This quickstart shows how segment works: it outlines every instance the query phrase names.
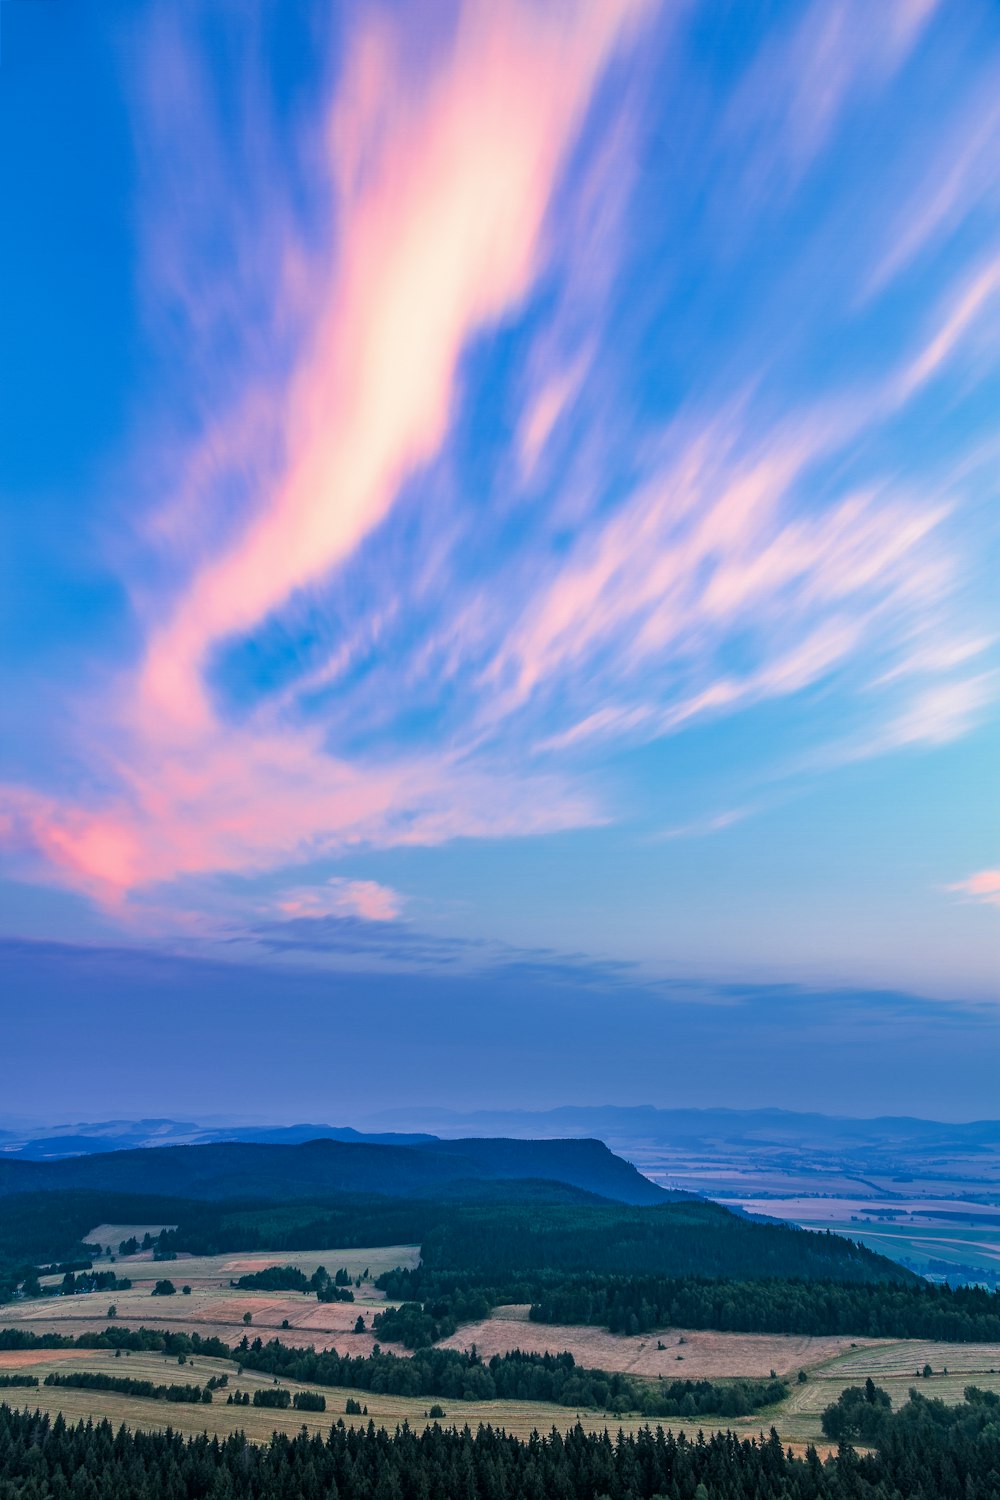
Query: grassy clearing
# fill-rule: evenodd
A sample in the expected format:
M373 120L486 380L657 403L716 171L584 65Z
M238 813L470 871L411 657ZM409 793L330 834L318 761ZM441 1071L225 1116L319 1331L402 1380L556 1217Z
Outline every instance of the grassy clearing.
M86 1242L112 1248L113 1253L117 1255L118 1247L121 1242L134 1236L141 1242L147 1233L156 1238L163 1228L172 1230L177 1228L176 1223L132 1223L128 1224L100 1224L83 1236Z
M767 1377L772 1370L783 1376L824 1362L865 1342L841 1337L728 1333L670 1328L636 1336L618 1335L596 1326L534 1324L528 1321L526 1304L498 1308L490 1319L462 1327L441 1346L462 1349L475 1345L483 1358L517 1349L527 1352L571 1352L579 1364L654 1379L718 1378L728 1376Z
M904 1402L910 1386L949 1401L960 1400L965 1386L971 1382L1000 1392L1000 1373L991 1374L982 1354L1000 1355L998 1346L926 1345L915 1341L858 1347L812 1366L805 1385L793 1384L789 1399L770 1411L717 1424L708 1419L699 1425L708 1432L718 1425L750 1436L775 1425L784 1442L799 1449L810 1443L826 1448L819 1417L846 1385L862 1383L868 1373L889 1391L895 1406ZM370 1420L391 1430L404 1421L420 1428L435 1397L401 1397L282 1381L288 1390L320 1390L327 1400L327 1411L322 1414L225 1405L225 1391L208 1407L172 1406L115 1393L40 1387L29 1392L4 1392L10 1404L64 1413L68 1419L106 1419L146 1430L161 1430L168 1425L184 1433L206 1432L223 1435L242 1429L253 1441L266 1441L273 1430L295 1432L304 1425L320 1433L341 1418L356 1426L369 1418L347 1418L344 1409L349 1397L367 1406ZM211 1374L229 1374L229 1389L253 1390L274 1385L272 1376L248 1370L239 1376L233 1364L199 1357L180 1367L175 1358L153 1353L125 1355L117 1359L111 1351L13 1351L0 1354L0 1368L36 1374L41 1381L50 1370L73 1368L100 1371L163 1383L173 1380L205 1382ZM444 1401L447 1423L460 1426L490 1423L522 1436L554 1427L564 1431L578 1420L576 1410L546 1403ZM642 1418L581 1411L578 1417L587 1430L633 1431L645 1424ZM947 1362L950 1374L923 1379L913 1373L926 1353L936 1370ZM662 1424L693 1436L698 1428L674 1420ZM732 1350L740 1341L740 1335L715 1335Z
M225 1255L155 1262L147 1255L118 1258L114 1270L133 1281L132 1290L12 1303L0 1309L0 1321L5 1326L28 1326L34 1331L72 1335L105 1329L109 1304L115 1304L121 1325L196 1331L236 1344L245 1332L266 1339L281 1337L283 1341L354 1354L369 1354L376 1338L370 1332L373 1313L387 1305L383 1295L370 1281L354 1289L355 1303L318 1304L314 1294L245 1291L230 1286L230 1280L274 1264L293 1264L309 1275L322 1263L331 1274L342 1266L355 1278L368 1269L372 1277L396 1266L415 1266L419 1261L418 1246L402 1246ZM176 1296L152 1297L152 1288L161 1277L171 1280L177 1289ZM369 1331L356 1335L353 1330L359 1313L364 1317ZM246 1313L252 1318L249 1327L242 1322ZM185 1284L191 1287L190 1296L182 1293ZM44 1280L57 1283L59 1276Z
M923 1395L953 1403L961 1402L966 1386L973 1384L1000 1394L1000 1345L954 1345L916 1341L902 1341L855 1349L809 1372L808 1383L794 1386L787 1401L782 1406L778 1424L780 1433L794 1441L808 1440L810 1434L821 1434L820 1418L825 1407L835 1400L846 1386L863 1384L869 1376L889 1394L895 1409L904 1404L912 1387ZM928 1362L935 1372L929 1379L916 1374Z
M216 1394L211 1406L175 1405L113 1393L39 1385L38 1390L3 1392L9 1405L64 1414L68 1421L104 1419L144 1431L171 1429L187 1434L207 1433L223 1436L242 1430L254 1441L266 1441L274 1430L295 1433L304 1426L322 1434L341 1418L350 1426L366 1425L369 1420L390 1430L405 1421L417 1429L427 1424L426 1412L440 1398L390 1396L349 1389L312 1386L293 1381L279 1382L289 1391L318 1390L327 1398L325 1414L225 1405L227 1390L253 1391L276 1384L271 1377L249 1370L238 1376L230 1363L197 1357L180 1368L176 1359L157 1354L134 1354L116 1359L111 1351L39 1351L28 1359L23 1351L17 1353L17 1370L43 1378L52 1370L86 1369L163 1383L173 1380L205 1382L212 1374L229 1373L229 1388ZM481 1423L501 1427L523 1438L555 1427L564 1432L579 1420L588 1431L636 1431L647 1423L643 1418L575 1410L547 1403L508 1401L478 1402L444 1401L445 1425L477 1427ZM726 1425L749 1434L768 1429L770 1418L759 1416L729 1421ZM347 1417L344 1410L349 1397L368 1407L368 1417ZM14 1368L11 1354L0 1352L0 1369ZM676 1431L688 1430L676 1421L662 1424Z
M971 1377L1000 1372L1000 1344L956 1344L918 1340L883 1342L867 1349L852 1350L825 1367L838 1378L842 1376L847 1385L870 1376L878 1382L891 1376L914 1377L928 1362L938 1374L945 1368L950 1372L962 1372Z
M228 1280L274 1265L293 1265L309 1275L322 1263L331 1272L344 1266L354 1279L368 1269L373 1278L397 1266L412 1267L419 1263L419 1247L414 1244L365 1248L332 1248L303 1251L249 1252L203 1257L181 1255L174 1261L154 1262L150 1251L129 1257L117 1257L116 1266L122 1276L153 1281L163 1275L180 1282L207 1281L228 1284ZM100 1234L95 1229L88 1238Z
M668 1329L634 1337L614 1335L601 1328L531 1324L526 1304L499 1308L488 1321L463 1327L445 1346L462 1348L475 1344L483 1358L512 1349L570 1351L580 1364L656 1380L767 1376L772 1370L791 1379L791 1395L777 1409L721 1424L749 1436L775 1425L785 1442L799 1448L811 1442L824 1447L819 1416L845 1386L862 1383L870 1374L900 1405L912 1384L926 1394L957 1401L969 1382L1000 1391L1000 1344L973 1345L891 1340L874 1341ZM133 1290L13 1304L0 1309L0 1324L73 1335L106 1328L108 1303L115 1302L121 1325L195 1331L237 1344L244 1334L358 1355L371 1353L371 1315L386 1302L370 1282L355 1290L354 1304L319 1304L312 1295L238 1291L228 1281L273 1264L293 1264L309 1274L321 1263L331 1272L343 1264L353 1276L418 1262L416 1246L391 1247L224 1255L155 1263L148 1258L119 1259L116 1270L134 1280ZM283 1381L288 1390L321 1389L328 1403L325 1414L225 1405L225 1391L209 1407L174 1406L114 1393L39 1387L38 1391L4 1393L9 1403L145 1429L226 1434L242 1430L254 1441L265 1441L273 1431L326 1430L341 1417L355 1425L369 1418L347 1418L343 1409L349 1396L367 1406L371 1421L391 1429L404 1420L419 1428L435 1398L390 1396ZM249 1371L238 1377L232 1364L197 1357L183 1367L164 1355L71 1350L0 1352L0 1368L39 1374L62 1368L100 1370L157 1382L206 1380L210 1374L229 1373L230 1389L272 1386L272 1377ZM564 1431L578 1420L574 1410L541 1402L445 1402L446 1421L460 1426L493 1423L521 1436L555 1427ZM579 1419L588 1430L636 1430L644 1420L583 1411ZM151 1298L153 1283L166 1276L179 1288L176 1296ZM663 1424L693 1436L696 1430L676 1421ZM362 1335L352 1332L359 1312L368 1326ZM926 1380L915 1375L927 1362L936 1373ZM800 1368L809 1371L805 1385L794 1382ZM127 1225L98 1227L118 1231L146 1229Z

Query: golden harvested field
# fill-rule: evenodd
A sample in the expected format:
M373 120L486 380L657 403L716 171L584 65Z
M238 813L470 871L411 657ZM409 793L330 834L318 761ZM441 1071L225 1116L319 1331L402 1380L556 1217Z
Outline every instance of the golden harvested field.
M571 1352L578 1363L656 1380L767 1376L772 1369L791 1379L791 1394L776 1410L724 1424L748 1436L775 1425L786 1444L825 1446L819 1416L845 1386L862 1383L870 1375L900 1404L913 1384L923 1393L955 1401L971 1382L1000 1392L1000 1346L725 1333L672 1329L634 1337L614 1335L600 1328L530 1323L527 1304L498 1307L491 1318L462 1328L443 1347L466 1348L474 1344L484 1358L510 1350ZM135 1282L132 1290L17 1303L3 1307L0 1324L73 1335L105 1329L109 1302L116 1303L118 1324L215 1335L235 1347L244 1334L357 1355L369 1354L374 1342L370 1319L386 1301L370 1281L355 1289L355 1303L320 1304L313 1295L242 1291L229 1286L229 1279L277 1264L294 1264L309 1276L319 1263L332 1272L343 1264L354 1277L367 1269L373 1277L393 1266L418 1264L417 1246L215 1256L154 1262L146 1256L118 1260L115 1269ZM325 1430L342 1416L348 1396L367 1404L371 1420L391 1428L404 1421L420 1427L434 1397L406 1398L322 1387L328 1410L323 1414L226 1405L224 1395L209 1406L169 1404L119 1394L43 1387L0 1392L8 1403L64 1412L68 1419L103 1418L135 1427L226 1434L242 1429L255 1441L265 1441L272 1431ZM229 1373L231 1389L272 1385L271 1377L251 1372L237 1378L233 1364L199 1358L183 1367L164 1355L134 1354L115 1359L112 1351L27 1351L0 1351L0 1368L44 1375L55 1367L100 1370L163 1382L207 1379L210 1373ZM490 1423L522 1436L554 1427L564 1430L577 1421L576 1411L544 1403L504 1402L445 1402L448 1424ZM582 1411L579 1418L588 1429L636 1430L643 1420ZM163 1276L179 1288L175 1296L151 1297L152 1286ZM936 1373L928 1380L916 1375L927 1362ZM366 1321L365 1333L352 1331L359 1313ZM804 1385L794 1380L799 1370L809 1371ZM100 1226L123 1231L134 1226Z
M301 1295L223 1291L217 1287L211 1291L193 1290L190 1297L153 1298L146 1292L93 1293L49 1302L20 1303L3 1309L3 1326L23 1326L37 1333L52 1332L72 1336L87 1332L101 1332L108 1326L107 1307L112 1299L118 1310L117 1322L124 1326L199 1333L203 1337L218 1337L235 1346L245 1334L267 1340L277 1337L301 1345L312 1344L318 1349L337 1348L341 1353L368 1354L376 1340L370 1331L357 1335L352 1329L360 1312L370 1329L372 1314L386 1303L376 1294L349 1304L323 1304ZM243 1324L244 1312L251 1312L251 1325Z
M778 1430L794 1438L819 1429L819 1419L825 1407L835 1400L846 1386L863 1384L869 1376L889 1394L896 1409L905 1402L912 1387L923 1395L953 1403L962 1401L965 1387L971 1384L1000 1393L1000 1345L934 1344L921 1341L903 1341L854 1350L810 1372L807 1384L794 1386L787 1401L782 1405ZM927 1379L915 1374L927 1361L936 1373ZM941 1373L946 1366L949 1374Z
M888 1390L896 1406L905 1400L910 1387L949 1401L960 1401L965 1386L971 1382L1000 1392L1000 1373L990 1373L989 1359L1000 1355L997 1346L941 1345L900 1342L859 1347L812 1365L805 1385L793 1384L789 1398L773 1411L720 1424L749 1436L775 1425L784 1441L799 1449L812 1442L824 1450L820 1414L846 1385L861 1383L869 1373ZM340 1388L311 1387L294 1381L281 1381L289 1390L320 1389L328 1401L325 1414L225 1405L225 1392L209 1406L165 1403L113 1393L54 1388L3 1391L2 1396L10 1404L63 1412L68 1419L104 1419L144 1429L172 1428L185 1433L209 1432L224 1435L243 1429L254 1441L266 1441L272 1431L296 1432L304 1425L323 1433L339 1418L356 1423L368 1418L347 1418L343 1407L350 1396L367 1406L370 1419L391 1429L404 1420L419 1428L435 1398L385 1396ZM180 1367L176 1359L156 1354L132 1354L116 1359L111 1351L0 1351L0 1368L45 1376L52 1369L101 1370L162 1383L206 1380L210 1374L228 1373L231 1389L250 1390L275 1384L270 1376L250 1371L238 1376L233 1364L199 1357ZM490 1423L522 1436L556 1427L564 1431L579 1419L588 1430L636 1430L644 1419L568 1409L546 1403L498 1402L445 1402L446 1422L458 1425ZM950 1374L923 1379L903 1372L916 1369L924 1353L938 1356L937 1370L947 1361ZM730 1348L729 1370L738 1360L739 1335L713 1335L722 1350ZM662 1424L693 1435L697 1429L674 1421Z
M95 1268L116 1270L120 1275L152 1282L161 1277L169 1277L178 1285L207 1280L228 1284L229 1280L275 1265L292 1265L309 1275L322 1263L331 1274L340 1267L346 1268L353 1279L368 1269L374 1278L397 1266L414 1267L419 1261L419 1246L398 1245L355 1249L338 1248L304 1251L247 1252L205 1257L179 1255L175 1261L155 1262L150 1251L133 1256L117 1258L113 1267L109 1261L95 1262ZM100 1230L93 1230L87 1238L99 1235ZM116 1226L125 1230L130 1226Z
M369 1281L354 1289L354 1303L319 1303L313 1294L248 1291L230 1287L230 1280L271 1265L294 1265L309 1276L322 1263L330 1273L343 1266L354 1277L368 1270L373 1278L396 1266L415 1266L419 1258L418 1246L402 1246L179 1258L168 1262L154 1262L147 1254L118 1259L113 1268L106 1262L95 1263L133 1281L132 1290L15 1303L2 1309L4 1326L29 1326L34 1332L55 1332L70 1335L103 1330L108 1325L107 1309L112 1302L117 1307L117 1321L125 1326L194 1331L236 1344L245 1332L266 1340L281 1336L285 1341L353 1354L369 1354L376 1338L370 1331L372 1315L386 1304L382 1293ZM174 1296L152 1297L152 1288L160 1278L170 1279L178 1290ZM352 1330L360 1313L369 1331L358 1335ZM249 1311L252 1324L244 1326L243 1317ZM190 1296L181 1292L184 1285L191 1286ZM43 1279L58 1284L59 1276Z
M172 1429L190 1435L206 1432L223 1436L242 1430L254 1441L266 1442L274 1431L296 1433L303 1427L324 1434L341 1418L349 1425L364 1425L370 1420L391 1430L404 1421L419 1429L428 1423L426 1414L436 1398L380 1395L348 1389L311 1386L293 1381L280 1382L288 1390L320 1390L328 1402L325 1414L226 1405L227 1390L249 1391L274 1385L272 1378L249 1370L237 1377L234 1366L221 1361L197 1358L180 1367L175 1359L155 1354L134 1354L116 1359L111 1351L58 1351L18 1352L16 1366L10 1352L0 1351L0 1371L13 1368L37 1375L41 1383L51 1370L86 1369L162 1383L204 1382L212 1374L229 1373L229 1389L216 1395L211 1406L163 1402L113 1393L65 1388L10 1389L0 1393L8 1405L64 1414L68 1421L109 1419L113 1424L144 1430ZM565 1431L579 1421L589 1431L635 1431L647 1424L644 1419L575 1410L546 1403L507 1401L483 1402L445 1401L444 1425L477 1427L480 1423L500 1427L523 1438L534 1432ZM732 1420L726 1425L750 1437L770 1425L760 1417ZM368 1408L368 1417L347 1417L343 1409L349 1396ZM678 1423L663 1423L677 1431L686 1430L692 1438L697 1430ZM818 1420L805 1418L807 1429L819 1431Z
M907 1340L884 1343L867 1351L851 1351L838 1360L833 1368L838 1377L843 1376L846 1385L870 1376L878 1382L889 1376L914 1377L928 1362L937 1375L945 1368L951 1373L964 1372L970 1380L989 1373L1000 1374L1000 1343L984 1344L947 1343L918 1340Z
M847 1338L788 1335L753 1335L670 1328L636 1336L613 1334L600 1327L538 1324L528 1321L528 1304L499 1307L491 1318L462 1327L440 1347L468 1348L474 1345L485 1359L517 1348L530 1353L570 1351L579 1364L651 1378L677 1379L728 1376L768 1376L772 1368L780 1376L819 1364L866 1342Z
M169 1426L186 1433L230 1433L241 1429L257 1441L265 1441L273 1431L298 1432L303 1425L323 1433L342 1416L349 1426L374 1422L392 1428L405 1420L422 1427L435 1397L410 1398L375 1394L343 1388L317 1387L283 1379L280 1384L292 1392L305 1389L320 1390L327 1400L327 1412L319 1413L225 1405L228 1391L217 1392L211 1406L169 1403L106 1392L60 1388L14 1389L1 1393L8 1403L62 1413L70 1420L107 1418L115 1423L155 1430ZM110 1351L38 1351L25 1360L23 1351L18 1352L17 1370L37 1375L41 1382L51 1370L83 1368L162 1383L205 1381L212 1374L229 1373L229 1390L252 1391L275 1384L271 1377L250 1370L237 1377L234 1366L221 1361L196 1358L180 1368L175 1359L155 1354L134 1354L116 1359ZM461 1426L488 1423L527 1436L534 1430L566 1429L577 1421L577 1412L545 1402L445 1402L446 1422ZM633 1430L644 1424L637 1419L616 1419L593 1413L580 1413L583 1424L597 1431L608 1425ZM346 1417L344 1409L349 1396L368 1408L368 1417ZM0 1351L0 1370L14 1368L9 1353Z
M155 1238L162 1229L175 1229L177 1224L151 1223L132 1224L101 1224L90 1231L83 1237L88 1244L98 1244L105 1247L111 1247L115 1255L121 1242L134 1236L141 1241L147 1232Z

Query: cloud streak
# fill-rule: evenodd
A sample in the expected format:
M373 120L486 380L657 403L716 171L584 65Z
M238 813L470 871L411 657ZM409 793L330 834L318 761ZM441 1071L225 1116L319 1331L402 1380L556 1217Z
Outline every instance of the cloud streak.
M975 873L946 887L948 891L964 896L977 903L1000 907L1000 869L987 869Z
M948 143L968 127L968 147L930 165L937 188L923 203L913 181L887 217L880 208L892 150L863 183L828 183L826 197L846 219L866 191L868 214L895 227L851 248L809 195L846 135L875 126L924 55L937 18L933 3L816 4L757 28L731 77L701 76L694 34L642 1L468 4L357 12L343 35L316 19L323 55L299 118L268 96L264 23L227 40L239 85L228 113L203 34L168 8L154 9L133 102L144 186L143 274L170 360L185 372L184 419L139 436L135 514L128 539L107 544L132 599L142 643L100 698L77 704L74 751L83 789L22 780L0 789L0 834L18 875L69 886L133 922L172 902L176 884L350 858L364 848L507 839L598 826L615 815L611 758L639 745L793 701L815 703L800 760L849 743L886 754L970 734L994 709L993 632L969 592L967 454L982 432L961 403L996 379L1000 234L937 260L996 191L989 150L997 115L983 84L946 120ZM391 886L328 872L309 885L290 873L282 899L288 922L399 921L404 899ZM919 317L898 321L884 307L902 274L925 274Z

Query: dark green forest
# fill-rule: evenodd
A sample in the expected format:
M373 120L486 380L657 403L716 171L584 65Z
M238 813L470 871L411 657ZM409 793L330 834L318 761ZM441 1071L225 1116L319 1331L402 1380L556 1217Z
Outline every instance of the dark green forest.
M414 1349L448 1336L464 1322L478 1320L500 1303L530 1302L532 1319L542 1323L595 1324L631 1335L673 1325L727 1331L929 1338L978 1343L1000 1339L1000 1298L985 1289L933 1285L848 1239L740 1218L711 1203L683 1202L648 1209L553 1206L539 1212L511 1204L485 1213L477 1207L463 1207L441 1220L422 1242L420 1267L387 1272L377 1280L387 1296L404 1304L379 1315L379 1336Z
M102 1220L178 1222L155 1242L160 1258L271 1248L276 1251L418 1242L423 1260L418 1270L389 1272L378 1281L389 1297L407 1305L381 1314L378 1329L383 1340L419 1349L505 1302L529 1302L533 1320L549 1323L593 1323L627 1334L673 1325L744 1332L779 1332L987 1341L1000 1339L1000 1299L983 1289L934 1286L847 1238L745 1219L707 1201L683 1200L643 1208L607 1203L459 1203L352 1196L325 1203L200 1203L99 1194L43 1193L5 1199L0 1243L9 1259L0 1268L0 1297L31 1292L39 1263L88 1249L78 1236ZM277 1289L275 1278L304 1291L297 1274L280 1267L257 1274L242 1284ZM317 1294L349 1300L350 1292L333 1279Z
M288 1204L257 1201L219 1204L158 1197L83 1192L29 1193L6 1198L0 1221L0 1267L87 1258L96 1251L84 1238L99 1222L176 1223L178 1229L161 1234L156 1247L163 1257L183 1251L199 1255L266 1249L281 1251L420 1243L428 1265L494 1274L543 1266L553 1270L605 1272L619 1274L723 1275L734 1277L788 1276L860 1281L913 1279L911 1273L842 1237L751 1221L707 1201L683 1200L642 1208L601 1202L465 1204L446 1201L350 1196Z
M649 1427L632 1436L586 1433L579 1425L563 1436L556 1431L522 1441L491 1427L445 1429L435 1423L419 1433L404 1425L391 1434L373 1425L355 1430L338 1421L326 1437L277 1434L258 1447L239 1434L224 1439L114 1430L109 1423L68 1425L63 1418L0 1407L0 1500L226 1500L237 1495L249 1500L523 1500L745 1500L997 1500L1000 1495L1000 1437L996 1401L971 1388L964 1402L954 1407L913 1394L900 1411L886 1418L871 1452L859 1453L846 1443L826 1462L811 1449L801 1458L785 1450L775 1431L755 1441L728 1433L690 1439Z
M978 1287L951 1288L937 1284L865 1285L785 1280L747 1281L653 1278L580 1278L543 1292L529 1313L534 1322L599 1324L615 1332L634 1333L668 1325L742 1332L932 1339L960 1342L989 1342L1000 1339L1000 1297Z
M450 1336L464 1323L485 1317L493 1305L531 1301L530 1318L538 1323L599 1325L615 1333L636 1334L670 1326L736 1332L932 1339L980 1343L1000 1340L1000 1297L984 1289L930 1284L862 1285L827 1282L703 1280L699 1278L569 1276L539 1273L498 1286L481 1287L463 1273L423 1273L391 1272L378 1279L390 1297L420 1298L375 1315L374 1327L382 1339L416 1349Z
M497 1205L486 1211L478 1206L464 1206L441 1216L421 1241L422 1264L430 1271L459 1269L474 1274L485 1284L502 1282L525 1271L613 1274L617 1276L667 1275L759 1279L777 1277L849 1282L916 1281L916 1276L878 1254L841 1236L807 1231L779 1223L750 1220L707 1200L686 1200L643 1209L619 1205L557 1205L527 1208L521 1204Z

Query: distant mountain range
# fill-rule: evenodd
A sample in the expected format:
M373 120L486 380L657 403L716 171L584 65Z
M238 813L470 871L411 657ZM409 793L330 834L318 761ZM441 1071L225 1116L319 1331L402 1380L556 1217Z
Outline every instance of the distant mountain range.
M664 1109L651 1106L566 1106L543 1111L511 1110L485 1110L468 1113L412 1109L382 1112L375 1120L387 1129L404 1119L409 1127L423 1127L440 1135L475 1133L538 1137L587 1135L609 1141L678 1146L690 1146L709 1143L800 1146L809 1141L832 1149L874 1144L887 1149L896 1146L952 1149L1000 1146L1000 1119L953 1123L905 1116L843 1117L770 1108L754 1110L719 1108Z
M295 1144L321 1138L346 1142L408 1146L444 1139L495 1136L534 1140L580 1138L600 1139L622 1150L632 1145L690 1147L705 1144L737 1144L799 1147L808 1144L838 1151L861 1147L964 1150L1000 1148L1000 1119L953 1123L907 1117L852 1118L772 1109L669 1109L641 1106L567 1106L544 1111L488 1110L469 1112L409 1108L383 1112L372 1122L381 1128L366 1131L321 1123L303 1123L284 1126L211 1124L160 1118L67 1124L45 1127L0 1128L0 1157L39 1161L140 1147L239 1141L272 1144Z
M317 1139L329 1139L347 1142L404 1146L434 1141L436 1136L426 1133L400 1132L362 1132L353 1128L304 1123L287 1126L216 1126L166 1119L151 1118L55 1126L44 1130L0 1129L0 1158L41 1161L139 1148L233 1142L294 1145Z
M10 1153L0 1160L0 1195L67 1190L141 1194L209 1200L264 1198L275 1200L311 1199L339 1193L377 1193L393 1196L481 1197L491 1185L506 1183L517 1196L545 1196L542 1184L559 1185L549 1196L567 1197L566 1189L628 1204L655 1204L672 1197L597 1140L440 1139L429 1137L363 1139L351 1130L349 1139L324 1138L280 1143L231 1141L117 1150L101 1146L87 1153L45 1160ZM52 1138L63 1146L93 1139L91 1133Z
M311 1122L275 1126L186 1121L162 1118L26 1127L23 1122L3 1121L0 1130L0 1168L106 1156L143 1147L143 1178L147 1173L149 1148L231 1144L293 1146L319 1140L350 1146L382 1147L406 1153L390 1171L390 1157L382 1157L388 1192L442 1191L445 1183L481 1184L491 1180L557 1181L576 1189L626 1201L653 1201L654 1183L732 1201L739 1198L858 1194L866 1197L957 1196L977 1202L1000 1203L1000 1120L954 1123L894 1116L863 1119L779 1110L681 1109L613 1105L562 1107L546 1111L486 1110L463 1114L433 1109L387 1111L368 1120L369 1130ZM328 1158L335 1181L366 1191L365 1174L349 1163L362 1161L348 1151ZM598 1169L595 1156L584 1170L571 1155L572 1146L594 1149L602 1142L628 1179ZM533 1153L499 1168L503 1138L508 1156L516 1147ZM480 1155L485 1137L490 1141L490 1162Z

